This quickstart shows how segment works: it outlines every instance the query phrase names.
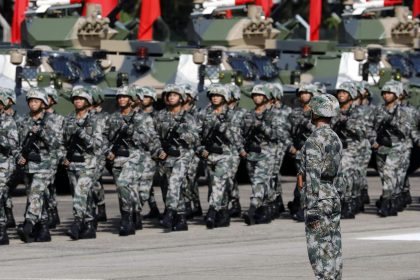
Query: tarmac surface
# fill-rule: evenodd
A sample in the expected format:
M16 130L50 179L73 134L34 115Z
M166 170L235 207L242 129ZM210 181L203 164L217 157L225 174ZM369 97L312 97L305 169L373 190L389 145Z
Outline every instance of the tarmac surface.
M155 221L146 221L144 229L129 237L118 237L119 218L117 196L114 185L106 184L106 199L108 222L100 224L98 228L97 239L72 241L63 233L72 221L71 195L58 196L62 224L52 232L53 242L24 244L17 237L15 228L8 231L12 241L10 245L0 247L0 279L253 279L314 279L313 273L308 261L303 223L294 222L287 214L267 225L246 226L240 218L233 219L230 227L210 230L206 229L202 219L197 218L189 222L189 231L167 233L157 226ZM381 193L380 181L376 175L368 178L370 188L371 204L353 220L342 220L343 255L344 261L343 279L420 279L420 177L411 177L413 204L396 217L380 218L376 215L374 203ZM26 197L21 192L14 198L16 222L22 222ZM291 200L294 184L294 177L283 177L284 202ZM240 185L242 210L248 209L250 185ZM205 211L207 210L207 187L200 187L201 198ZM154 188L159 201L160 210L163 208L159 188Z

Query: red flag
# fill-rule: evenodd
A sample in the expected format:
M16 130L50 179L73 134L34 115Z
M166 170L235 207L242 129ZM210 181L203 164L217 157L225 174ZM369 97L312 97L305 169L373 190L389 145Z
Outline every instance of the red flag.
M412 12L413 18L417 17L420 13L420 0L414 0L413 3L413 8Z
M271 0L256 0L255 3L257 5L262 6L265 16L268 17L270 16L272 5L273 7L273 1Z
M310 25L310 40L313 41L318 41L319 39L319 31L321 22L322 8L322 0L310 0L310 13L309 17Z
M100 4L102 7L102 16L107 16L115 7L118 3L118 0L85 0L85 3L82 14L85 16L87 11L87 4Z
M14 43L20 43L21 41L21 25L25 17L25 15L24 14L27 8L29 0L16 0L14 6L14 11L12 23L12 27L11 42Z
M153 38L153 24L155 20L159 18L161 14L160 11L160 1L158 0L142 0L142 3L140 15L140 24L138 34L138 39L141 40L152 40Z

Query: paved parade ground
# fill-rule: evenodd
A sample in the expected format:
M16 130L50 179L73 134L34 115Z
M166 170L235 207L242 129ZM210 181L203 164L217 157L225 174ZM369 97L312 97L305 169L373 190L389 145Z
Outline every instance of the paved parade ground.
M62 220L61 226L52 231L53 241L49 243L37 243L25 244L16 238L16 230L9 230L11 245L0 247L0 279L253 279L314 279L308 260L303 224L294 222L287 214L267 225L246 226L241 219L233 219L230 228L207 230L202 220L197 218L189 223L189 232L166 233L150 221L145 222L145 230L137 231L135 236L119 237L117 228L119 220L116 190L114 184L107 184L106 195L108 222L99 226L96 240L72 241L63 233L72 220L71 203L71 195L58 196L59 208ZM343 279L420 279L420 205L418 201L420 194L420 177L411 177L414 205L396 217L380 218L375 214L374 201L380 196L380 182L377 176L369 177L370 194L373 199L364 214L359 214L355 220L342 220L342 227L344 267ZM16 220L21 223L26 199L21 190L14 199ZM284 199L286 203L291 199L294 183L292 177L284 177L283 181ZM250 185L241 185L240 189L242 208L248 208ZM201 186L200 191L205 210L207 210L206 196L207 188ZM156 193L162 210L160 190L156 189Z

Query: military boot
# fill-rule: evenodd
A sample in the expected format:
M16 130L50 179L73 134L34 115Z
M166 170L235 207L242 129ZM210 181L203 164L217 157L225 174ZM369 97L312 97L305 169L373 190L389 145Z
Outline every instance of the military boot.
M254 225L256 222L255 218L256 212L256 207L252 205L251 205L248 211L244 212L243 216L244 220L244 222L248 225Z
M95 239L96 237L96 230L94 225L94 221L88 221L90 222L85 222L83 225L82 230L79 237L81 239Z
M368 194L368 189L366 188L364 189L362 189L361 192L361 196L364 204L370 204L370 198Z
M228 210L226 209L222 209L218 211L217 210L215 226L218 227L226 227L230 226L230 215Z
M132 217L130 212L128 212L122 211L120 224L119 231L119 235L122 236L126 236L135 234L135 229L132 221Z
M234 199L232 202L231 208L229 209L229 213L230 217L240 217L241 215L241 207L240 203L238 199Z
M162 220L160 220L160 224L165 228L170 229L172 229L172 227L174 223L175 211L168 209L165 210Z
M276 200L276 204L277 202L278 208L279 214L280 214L286 211L285 208L281 194L278 194Z
M265 205L260 207L259 207L256 212L255 219L256 224L266 224L271 223L271 212L269 206Z
M34 226L32 222L30 220L26 219L23 225L19 225L17 231L18 234L21 240L26 243L30 243L34 241L33 234L33 230Z
M51 241L51 237L49 229L49 222L45 221L43 221L38 224L37 223L37 228L34 241L37 242L49 242Z
M389 216L397 216L398 214L398 209L397 198L395 197L396 198L392 198L389 204L389 210L388 212Z
M400 195L396 196L395 201L397 212L401 212L404 210L405 204L404 206L404 201L401 193Z
M105 204L100 204L102 205L98 205L97 208L98 209L96 219L99 222L106 222L107 220L106 208Z
M185 203L185 214L187 218L188 220L189 218L189 220L194 218L193 212L192 208L191 203L190 201L186 202Z
M299 208L297 212L294 215L293 213L292 219L296 221L297 222L304 222L304 213L303 209L301 209Z
M381 197L378 204L379 204L378 211L377 209L377 214L381 217L387 217L389 214L389 207L390 201L389 199L385 199Z
M341 219L354 219L355 217L354 213L352 209L352 200L350 199L348 200L342 200L341 203Z
M133 223L136 230L142 230L143 228L142 218L141 213L140 211L135 211L133 214Z
M80 235L82 224L82 223L79 219L75 219L71 225L69 229L66 233L72 240L78 240Z
M9 240L7 232L7 226L5 224L1 224L0 227L0 245L7 245L9 244Z
M276 219L280 217L280 213L278 204L276 202L273 202L269 203L268 207L269 207L271 211L270 210L271 214L271 220L272 220Z
M175 222L172 228L173 231L188 231L188 227L186 215L184 214L176 214L175 221Z
M208 211L205 220L207 229L213 229L215 227L216 223L216 219L217 211L211 206Z
M412 198L409 190L405 191L404 191L401 193L404 207L405 207L411 204L412 202Z
M160 213L158 208L156 202L151 202L153 203L149 203L150 211L150 212L142 217L145 219L160 219Z
M5 213L7 221L6 225L8 229L9 228L13 228L17 226L16 225L15 219L13 213L13 209L11 208L5 207Z
M195 201L193 202L194 206L193 211L193 216L196 217L200 217L204 214L203 213L200 201Z

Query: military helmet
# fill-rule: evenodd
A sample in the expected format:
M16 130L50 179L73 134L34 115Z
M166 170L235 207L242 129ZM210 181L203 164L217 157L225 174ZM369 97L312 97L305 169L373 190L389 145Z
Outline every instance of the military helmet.
M369 85L367 81L361 81L357 83L356 84L356 88L359 92L359 93L363 94L368 93L366 94L370 95L370 89Z
M87 88L86 88L82 86L75 86L73 89L71 96L72 100L73 99L76 97L80 97L86 99L89 104L91 105L93 104L93 100L92 96Z
M49 105L48 98L46 93L43 89L39 88L31 88L27 91L26 96L26 100L28 101L31 99L37 99L41 100L47 107Z
M384 92L389 92L393 93L398 97L402 94L403 90L403 87L401 82L393 80L389 80L391 81L387 81L383 86L381 90L382 94Z
M301 83L297 91L297 95L298 94L302 92L306 92L311 93L313 97L319 95L319 91L317 86L313 84L309 83Z
M313 113L321 117L334 117L338 115L339 109L339 103L337 99L337 98L330 94L322 94L324 95L319 95L314 97L310 100L309 105Z
M43 88L49 98L50 96L56 104L58 104L59 98L57 90L51 87L47 87Z
M241 98L241 90L237 85L233 84L227 84L225 85L227 89L230 93L230 98L236 100L240 100Z
M7 98L11 100L13 104L16 104L16 101L17 99L15 91L12 89L4 88L0 88L0 92L4 93Z
M258 84L253 87L251 92L251 96L254 94L258 94L263 95L269 100L273 98L273 96L271 90L269 86L265 84Z
M7 91L9 89L1 88L0 89L0 102L5 106L7 106L9 102L9 98L10 98Z
M344 82L339 85L336 89L336 92L343 91L348 92L352 100L357 98L357 90L354 83L349 81L348 82Z
M197 91L192 88L191 85L187 84L182 85L184 86L184 90L186 94L186 95L190 96L193 100L197 100L198 98Z
M172 92L180 95L183 102L185 102L187 98L184 87L180 85L172 84L167 84L164 88L162 92L162 94L167 94Z
M136 93L137 92L130 87L128 86L124 86L119 88L118 87L116 94L117 99L120 96L125 96L130 97L133 101L137 98Z
M157 95L156 92L154 88L148 86L144 86L137 89L137 96L141 99L145 98L143 97L148 97L152 98L156 103L157 99Z
M314 82L314 86L316 86L319 94L326 94L327 92L327 90L325 84L320 82Z
M283 89L283 85L282 87L281 83L271 83L266 85L271 89L272 96L273 94L273 99L277 99L280 100L283 96L284 94Z
M94 105L98 105L104 102L105 100L105 95L102 89L96 86L91 86L89 90L90 94L91 93Z
M222 96L225 100L227 102L231 101L230 100L231 94L229 89L224 85L215 83L210 85L207 90L207 95L209 98L213 95L218 95Z

